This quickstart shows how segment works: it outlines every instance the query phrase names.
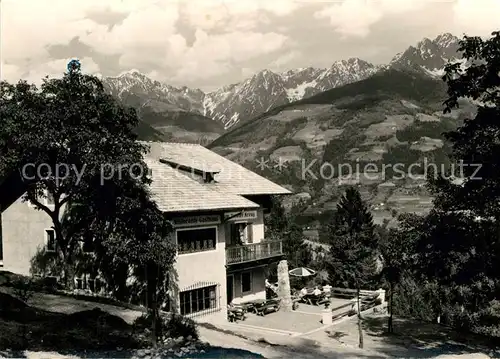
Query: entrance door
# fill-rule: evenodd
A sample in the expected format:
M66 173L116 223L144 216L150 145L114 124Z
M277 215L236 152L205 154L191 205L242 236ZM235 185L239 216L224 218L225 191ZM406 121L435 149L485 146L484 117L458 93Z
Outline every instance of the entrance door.
M234 298L234 276L232 275L228 275L227 278L227 304L229 305L232 301Z

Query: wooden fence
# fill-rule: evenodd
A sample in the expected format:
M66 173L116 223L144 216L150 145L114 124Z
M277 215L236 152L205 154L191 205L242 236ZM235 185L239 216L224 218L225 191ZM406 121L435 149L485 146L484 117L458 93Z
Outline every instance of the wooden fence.
M331 291L333 297L345 299L349 299L349 302L337 307L331 308L333 320L337 320L343 317L355 315L357 312L357 291L353 289L336 288L332 288ZM385 291L383 290L372 291L368 290L360 290L360 311L362 312L372 308L385 302Z

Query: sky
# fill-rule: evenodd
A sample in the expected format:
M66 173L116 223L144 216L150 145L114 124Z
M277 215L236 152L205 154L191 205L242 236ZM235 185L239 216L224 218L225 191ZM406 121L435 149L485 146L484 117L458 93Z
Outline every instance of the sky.
M103 76L116 76L125 71L138 70L156 80L176 86L186 86L211 91L222 86L238 82L263 69L282 71L299 67L329 67L334 61L356 57L377 64L387 63L397 53L416 43L425 37L434 38L441 33L450 32L460 37L464 34L486 36L495 30L500 30L500 0L342 0L338 1L316 0L155 0L0 0L0 39L1 79L13 82L23 79L38 84L44 76L61 77L70 58L78 58L82 65L82 71Z

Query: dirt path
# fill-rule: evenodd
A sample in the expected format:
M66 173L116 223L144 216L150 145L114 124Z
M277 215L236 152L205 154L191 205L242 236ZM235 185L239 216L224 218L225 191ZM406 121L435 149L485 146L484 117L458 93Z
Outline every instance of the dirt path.
M282 337L280 338L267 336L263 339L273 343L258 342L258 336L248 335L253 340L247 340L233 335L222 333L218 331L200 327L199 329L202 340L206 341L213 345L228 348L239 348L259 354L269 359L290 357L291 358L308 359L321 358L319 359L334 358L386 358L387 356L376 353L372 351L348 347L341 344L329 346L323 346L316 342L300 338Z
M398 328L404 335L391 338L381 335L381 328L385 325L376 319L367 317L364 322L367 326L365 330L365 350L357 349L357 331L353 321L347 321L330 328L328 332L323 331L302 337L289 337L281 335L271 334L245 333L247 339L217 330L199 326L200 339L213 346L230 349L235 348L259 354L268 359L287 358L311 359L316 358L322 359L331 358L367 358L371 359L386 358L429 358L450 359L457 358L484 359L498 356L478 354L478 352L489 352L459 345L459 350L450 350L449 332L440 336L434 330L430 337L423 335L423 328L421 324L416 328L397 322ZM133 310L111 305L79 300L69 297L38 293L30 300L29 304L36 307L54 312L69 313L98 308L118 316L131 323L143 313L138 310ZM74 356L63 356L50 353L34 353L26 352L26 357L35 359L42 358L78 358ZM423 345L419 348L414 348L416 338ZM446 353L450 355L439 356ZM408 332L404 333L403 328Z

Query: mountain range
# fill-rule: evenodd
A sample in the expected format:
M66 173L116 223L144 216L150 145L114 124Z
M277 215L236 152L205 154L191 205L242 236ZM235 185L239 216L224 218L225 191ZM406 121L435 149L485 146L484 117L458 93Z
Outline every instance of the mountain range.
M460 109L446 115L442 113L442 103L446 96L446 88L440 77L446 64L459 58L458 38L447 33L432 39L425 39L394 56L387 65L378 66L356 58L336 62L328 69L309 68L295 69L280 73L264 70L239 83L226 86L209 93L196 89L175 87L155 81L136 71L131 71L114 78L107 78L104 83L116 97L137 108L142 121L142 138L156 140L170 140L202 143L217 152L291 189L296 194L288 199L288 205L301 202L304 225L326 218L334 208L346 185L358 185L363 197L370 203L376 223L395 223L395 214L406 212L424 213L432 206L432 199L425 187L425 162L444 166L448 161L449 146L442 133L455 128L474 114L475 106L463 101ZM405 170L415 163L419 170L396 177L394 166L402 166ZM351 166L347 174L342 167Z
M327 90L365 79L384 69L391 68L413 68L424 72L430 76L438 76L447 62L457 57L458 45L458 38L446 32L432 40L425 38L415 46L411 46L405 51L396 55L389 64L381 66L372 64L359 58L353 58L334 62L330 68L323 69L310 67L294 69L281 73L265 70L261 71L239 83L223 86L215 91L206 93L201 90L184 87L176 87L156 81L135 70L128 71L116 77L105 78L105 84L115 96L123 100L128 104L138 108L148 124L175 139L191 141L202 135L204 142L209 142L238 123L247 121L275 107L306 98ZM168 118L176 118L173 124ZM190 126L187 129L181 126Z

